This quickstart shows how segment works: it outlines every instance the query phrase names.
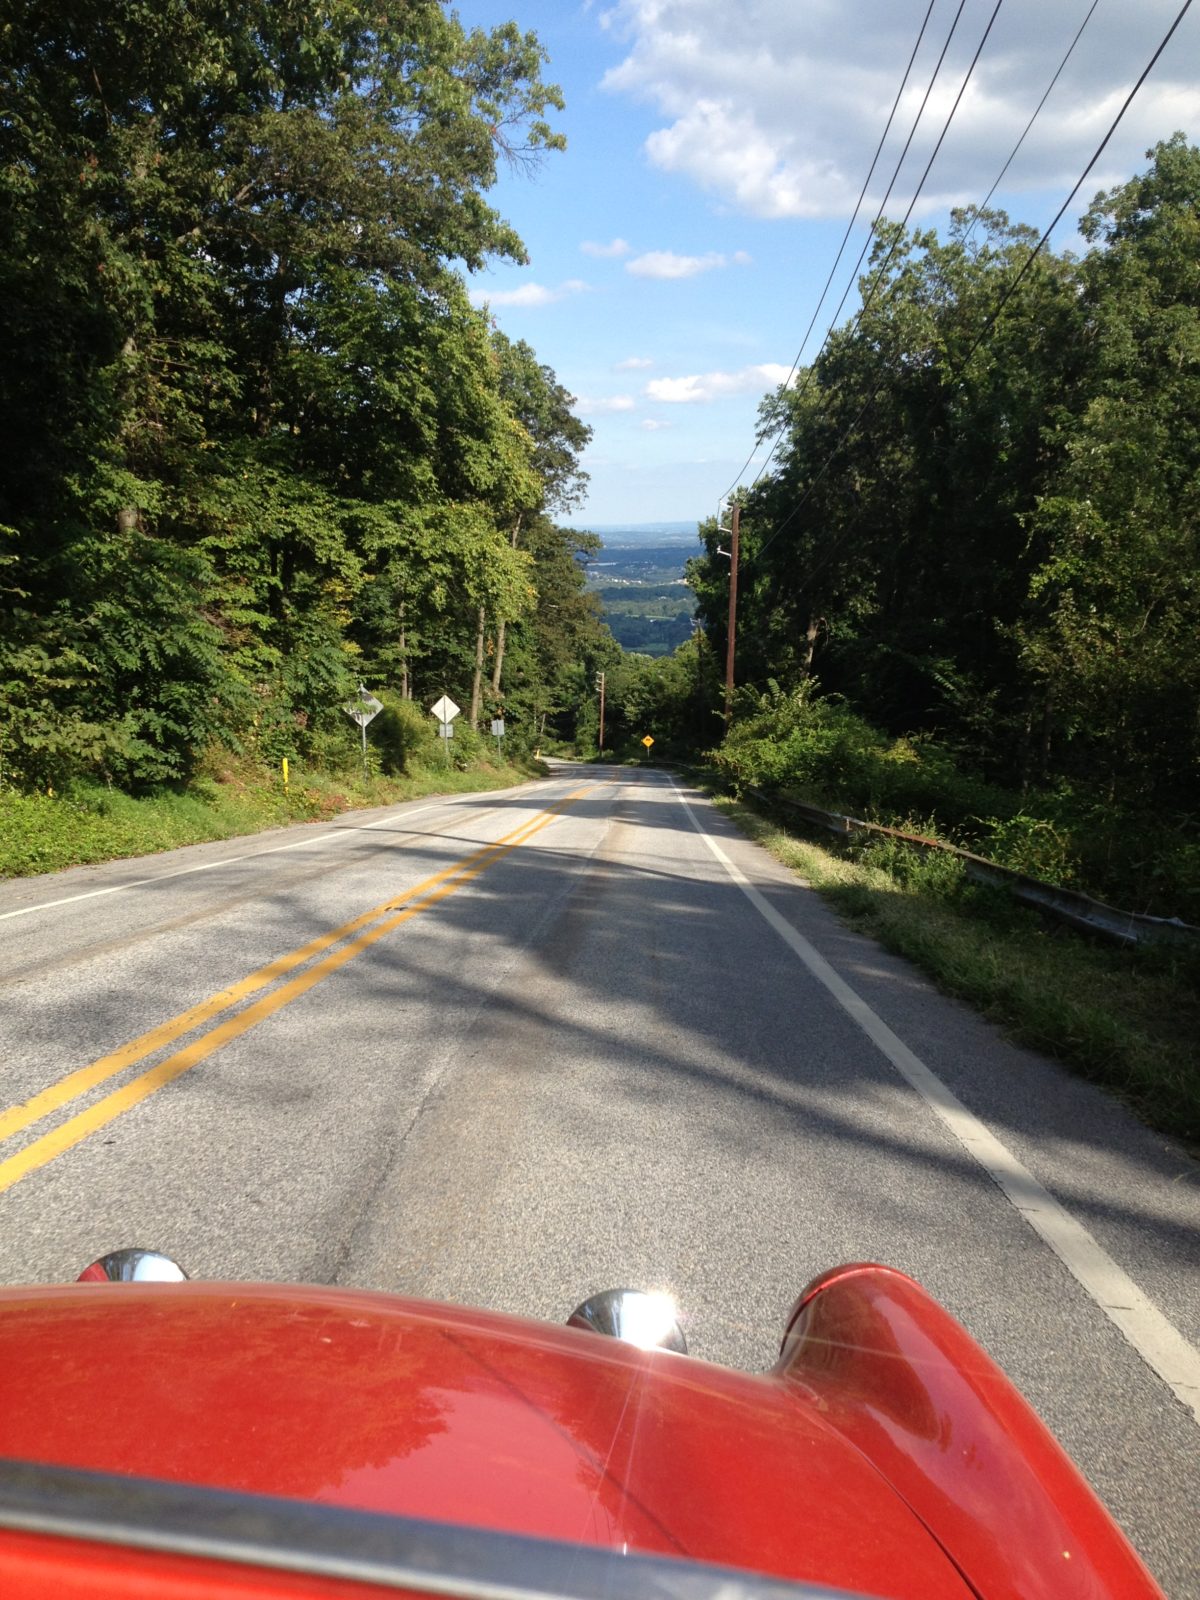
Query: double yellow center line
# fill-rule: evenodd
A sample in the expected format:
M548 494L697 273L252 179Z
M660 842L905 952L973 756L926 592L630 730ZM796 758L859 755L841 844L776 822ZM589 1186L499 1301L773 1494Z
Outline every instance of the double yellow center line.
M0 1142L14 1136L263 989L271 992L225 1019L195 1041L0 1162L0 1194L74 1146L324 980L402 923L451 895L549 825L593 786L585 784L533 819L395 897L264 966L240 981L0 1114ZM303 966L306 970L274 988L279 979Z

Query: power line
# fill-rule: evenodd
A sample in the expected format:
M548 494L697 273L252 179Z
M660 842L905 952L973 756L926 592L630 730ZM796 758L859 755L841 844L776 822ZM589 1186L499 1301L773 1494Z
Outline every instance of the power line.
M997 1L927 163L900 224L900 228L876 274L875 279L855 318L851 333L861 325L863 317L873 301L887 267L890 262L959 107L961 101L1004 0ZM871 404L883 386L883 379L836 444L817 476L783 521L751 560L759 559L809 499L850 432Z
M1038 104L1017 141L997 176L983 200L976 209L976 215L967 231L963 241L965 245L978 223L980 213L985 210L994 193L1007 172L1040 114L1066 66L1091 18L1100 0L1093 0L1089 8L1050 81ZM862 262L880 216L890 194L892 185L889 185L888 191L874 220L868 233L868 237L861 250L849 283L843 294L838 306L831 320L830 327L814 360L810 365L806 380L805 388L800 391L802 395L811 382L811 376L813 368L820 355L825 349L833 329L833 325L841 311L849 294L850 288L855 280L855 276ZM782 423L776 431L776 437L771 450L766 460L762 463L751 487L756 487L773 457L778 446L779 440L782 434ZM861 321L862 311L866 309L866 305L863 306L855 320L854 327L857 327ZM903 163L904 155L907 151L908 146L906 144L905 151L901 157L901 162L897 167L896 172L893 176L893 184L899 170L899 165ZM785 388L791 381L796 369L795 363L790 374L785 383ZM805 336L806 343L813 324L810 323L809 329ZM824 290L821 299L818 303L818 312L824 299ZM746 464L747 467L753 458L754 451L752 450L751 455ZM952 27L950 34L947 39L947 44L953 35L954 27ZM955 26L957 23L958 15L961 15L961 5L959 12L955 19ZM927 11L925 22L928 22L929 14ZM911 68L912 61L910 57L909 67ZM918 113L917 123L920 119L920 113ZM746 467L743 467L742 472L745 473ZM915 132L916 122L912 131ZM929 87L932 88L932 79ZM928 90L925 98L928 99ZM828 280L825 288L828 289ZM922 29L922 34L924 31L924 23ZM934 79L937 75L935 69ZM743 475L739 473L739 479ZM924 103L923 101L922 112L924 108ZM918 46L921 40L918 39ZM912 136L910 133L910 143ZM839 250L839 260L841 252ZM943 58L945 53L943 49ZM939 58L939 67L941 63Z
M943 43L942 48L927 85L920 105L913 121L899 157L894 167L892 175L878 209L869 227L867 235L849 279L831 319L820 347L809 368L809 372L806 376L805 388L800 391L802 395L811 381L812 367L823 352L827 344L835 323L843 308L856 279L859 271L876 229L885 209L923 116L930 97L937 80L947 52L955 34L965 6L966 0L959 0L959 4L950 28ZM768 456L761 466L751 487L755 487L762 476L774 455L785 424L781 423L776 431L776 439ZM826 288L823 290L821 298L802 345L787 381L789 383L798 366L800 358L803 353L803 344L806 343L820 309L820 305L823 301L829 285L827 280ZM917 40L918 48L924 33L932 8L932 3L922 25L921 33ZM740 479L753 458L754 449L738 477ZM917 51L915 47L905 75L905 82ZM901 89L901 94L904 86L902 82ZM851 228L854 223L852 217ZM897 95L897 104L900 99ZM829 278L832 279L832 271ZM758 448L757 442L754 448ZM839 260L841 254L839 249Z
M900 224L898 233L876 273L875 280L856 315L851 333L859 327L872 302L898 246L902 235L954 118L1004 0L997 0L993 10L944 125Z
M978 223L980 214L986 209L992 197L1002 181L1045 105L1067 64L1100 1L1093 0L1060 63L1025 127L985 197L976 210L976 214L963 239L964 247Z
M1009 285L996 308L986 321L967 354L954 374L960 378L975 353L1000 316L1109 143L1133 101L1192 5L1193 0L1185 0L1179 12L1130 91L1103 138L1056 214ZM809 499L851 433L882 391L886 381L886 374L879 382L838 440L820 470L803 495L752 559L759 559ZM807 583L829 563L839 546L832 545L821 560L806 572L800 582Z
M884 259L876 271L874 280L856 314L850 331L852 336L854 331L861 325L863 318L873 302L876 294L883 281L886 270L896 251L904 228L906 227L941 147L945 137L953 121L966 88L972 76L976 65L992 29L1004 0L997 0L983 34L973 56L970 64L936 143L903 217L899 225L900 230L889 249ZM850 284L848 285L821 346L816 360L824 350L833 331L833 324L842 307L849 293ZM859 256L859 262L856 266L855 271L862 260L870 241L870 237L874 234L875 224L879 219L878 213L875 222ZM962 11L961 3L946 43L947 48L955 28ZM761 477L767 463L764 464L755 480L755 487ZM879 209L881 214L891 190L889 186L888 195L884 196L883 206ZM938 64L940 68L941 60L945 54L945 46ZM907 144L901 158L901 165L907 150ZM919 112L917 119L918 123L921 117ZM930 90L934 84L931 79ZM774 446L770 454L774 455ZM927 90L926 100L929 98ZM851 282L855 281L852 276ZM914 122L914 133L916 127ZM935 69L935 79L937 74Z
M1000 183L1004 177L1016 156L1019 152L1033 126L1040 114L1066 66L1091 18L1100 0L1093 0L1088 10L1058 66L1025 127L997 176L983 200L976 209L976 215L972 222L970 227L964 237L964 245L969 239L971 234L977 225L979 218L979 213L986 209L988 204ZM888 194L885 196L879 212L872 224L866 241L860 254L851 278L851 283L847 287L837 308L831 321L830 329L822 343L821 348L809 369L808 381L811 381L811 374L813 365L825 348L827 344L834 323L842 308L849 293L849 290L854 280L854 276L857 272L858 268L861 264L877 223L891 191L891 185L889 185ZM760 480L774 455L778 445L779 439L782 433L782 425L776 432L776 439L768 456L761 466L756 476L752 487L755 487ZM856 318L854 326L857 327L861 321L862 311L866 309L866 303ZM786 383L790 383L796 369L794 364L791 372ZM813 324L810 323L809 329L805 336L806 343ZM824 299L824 290L821 299L818 303L818 312ZM947 45L949 42L949 38L953 36L953 26L947 40ZM893 175L893 184L898 173L899 167L898 163L897 173ZM926 13L925 23L927 23L929 18L929 12ZM749 460L753 458L753 450L746 464L749 465ZM909 68L911 70L912 60L910 57ZM925 24L922 24L922 34L923 34ZM956 14L955 24L957 24L958 17ZM920 113L918 113L918 123L920 119ZM961 5L960 7L959 15L961 15ZM743 467L742 473L747 469ZM918 46L920 42L920 38L918 38ZM905 154L908 148L906 144ZM743 475L740 472L739 479ZM901 164L903 160L903 155L902 153ZM828 282L827 280L826 291L828 287ZM815 480L814 483L811 487L815 487ZM927 91L926 99L929 97ZM923 102L922 110L925 108ZM914 133L916 125L914 122ZM932 79L930 86L932 89ZM841 252L839 250L839 260ZM934 75L936 79L936 70ZM889 126L891 120L889 117ZM994 22L994 14L992 19ZM943 49L943 57L945 52ZM843 239L843 247L845 241ZM857 422L857 417L854 422ZM759 554L763 553L760 550ZM872 289L872 296L874 291ZM737 481L735 479L735 486ZM873 162L872 171L874 166ZM912 208L910 207L910 213Z
M1173 23L1127 96L1116 117L1071 191L1006 291L995 310L987 320L955 374L960 377L977 349L1003 312L1018 287L1107 146L1129 107L1194 1L1185 0Z
M930 1L902 79L854 209L809 324L802 339L795 359L782 387L786 390L797 372L802 356L836 272L889 133L930 19L936 0ZM748 469L761 440L756 443L723 498L728 499ZM774 447L755 480L756 484L774 452Z

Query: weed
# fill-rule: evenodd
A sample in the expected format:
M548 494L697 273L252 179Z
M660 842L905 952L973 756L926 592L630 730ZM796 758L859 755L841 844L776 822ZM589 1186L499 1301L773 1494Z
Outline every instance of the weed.
M922 969L945 991L966 1000L1017 1039L1117 1092L1149 1124L1194 1144L1200 1140L1200 956L1190 948L1164 945L1126 950L1093 944L1073 933L1044 925L1039 917L998 890L974 884L943 864L956 859L925 853L884 838L842 855L799 838L740 803L716 800L745 831L818 890L845 919Z
M219 773L206 773L185 790L164 789L138 798L102 784L78 782L63 794L48 795L0 789L0 878L46 873L72 866L153 853L186 845L242 835L292 823L329 818L351 808L386 805L430 794L484 790L512 785L533 774L534 766L495 765L479 759L469 770L446 766L439 751L428 766L411 759L403 777L364 777L360 771L308 771L294 767L286 791L279 776L247 762L224 761Z

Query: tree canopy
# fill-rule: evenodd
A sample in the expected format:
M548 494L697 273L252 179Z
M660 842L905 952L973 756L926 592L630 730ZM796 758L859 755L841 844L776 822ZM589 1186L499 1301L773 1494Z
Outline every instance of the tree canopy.
M1083 782L1130 806L1192 808L1200 765L1200 319L1200 152L1179 134L1151 151L1148 171L1095 200L1083 221L1084 255L1032 253L1038 235L998 212L958 211L948 238L891 227L880 233L862 289L865 313L835 333L813 366L763 404L763 430L782 427L776 468L743 498L738 681L794 687L813 676L893 732L938 737L980 770L1020 782ZM728 575L712 523L702 529L704 553L690 565L700 613L715 650L724 652ZM996 315L1020 269L1026 277Z
M214 739L271 756L312 747L361 673L406 695L468 687L480 637L539 617L539 574L561 587L565 562L578 579L570 539L546 525L533 548L512 530L569 503L582 480L577 458L589 435L551 371L526 346L509 344L469 302L461 273L497 256L524 260L522 242L486 200L501 161L533 164L564 144L549 120L562 103L536 37L512 25L469 32L436 0L247 0L231 5L192 0L77 0L54 6L13 0L0 41L0 295L7 359L0 373L0 424L10 448L0 488L0 776L47 783L80 770L134 785L186 778Z

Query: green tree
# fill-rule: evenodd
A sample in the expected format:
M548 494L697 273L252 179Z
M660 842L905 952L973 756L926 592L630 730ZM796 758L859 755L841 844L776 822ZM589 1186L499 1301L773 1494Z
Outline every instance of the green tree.
M1187 803L1194 794L1200 759L1200 660L1195 647L1200 628L1200 152L1179 135L1152 151L1149 171L1095 200L1081 227L1092 247L1080 267L1090 360L1074 414L1057 425L1065 447L1062 463L1029 519L1030 543L1041 559L1030 581L1031 610L1019 629L1024 660L1046 704L1043 756L1049 762L1052 737L1064 745L1060 760L1130 801Z
M563 143L545 117L562 99L541 77L543 51L514 25L469 33L435 0L242 1L232 7L205 0L76 0L63 7L13 0L0 43L0 285L8 359L0 376L0 423L13 447L0 489L11 579L0 594L0 678L17 688L6 719L9 761L31 777L88 765L134 782L186 775L207 738L301 725L317 700L334 704L359 648L347 632L358 596L373 582L419 587L402 553L420 546L440 507L503 504L496 461L510 458L486 337L451 263L477 267L495 253L523 260L521 241L485 201L499 160L532 162ZM486 517L449 518L484 548ZM458 573L480 560L457 536L449 542Z
M593 431L573 413L573 397L558 381L553 369L538 362L534 350L524 341L512 342L497 328L492 337L501 395L528 438L531 452L529 462L534 478L530 493L511 507L510 541L514 549L519 548L535 520L541 519L539 548L544 558L549 556L547 515L569 509L581 499L589 478L579 462ZM507 622L499 619L493 643L492 696L498 707L503 703L503 671L507 642ZM570 542L565 540L556 556L567 555Z

